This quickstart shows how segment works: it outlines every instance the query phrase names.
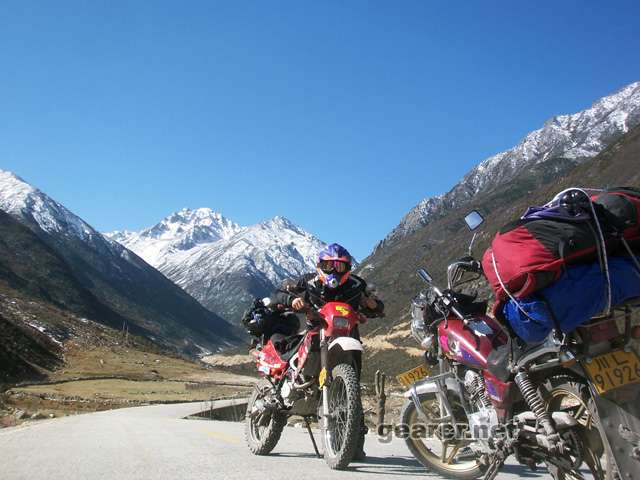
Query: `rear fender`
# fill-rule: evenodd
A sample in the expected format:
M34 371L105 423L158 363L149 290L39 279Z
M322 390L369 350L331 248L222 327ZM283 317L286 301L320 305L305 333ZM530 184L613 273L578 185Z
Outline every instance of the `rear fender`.
M636 384L625 387L604 396L600 396L592 390L592 394L594 399L601 427L609 444L609 451L612 452L622 479L634 478L640 467L640 390Z

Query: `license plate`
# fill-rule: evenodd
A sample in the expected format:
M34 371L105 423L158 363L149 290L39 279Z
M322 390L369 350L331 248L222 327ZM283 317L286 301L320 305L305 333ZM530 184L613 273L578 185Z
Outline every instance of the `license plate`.
M603 394L614 389L627 385L640 382L640 360L634 351L626 352L622 350L617 350L593 358L591 362L583 364L599 394Z
M395 377L400 383L406 387L408 387L414 383L428 376L429 375L429 371L426 366L420 365L406 372L400 374Z

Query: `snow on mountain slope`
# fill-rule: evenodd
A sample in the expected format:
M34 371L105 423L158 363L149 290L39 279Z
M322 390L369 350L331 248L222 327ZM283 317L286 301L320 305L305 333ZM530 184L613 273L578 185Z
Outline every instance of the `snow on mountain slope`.
M209 279L218 277L231 270L243 269L263 273L274 285L287 278L294 277L309 272L314 268L315 257L324 244L283 217L275 217L274 219L252 226L244 228L231 237L211 244L201 245L190 250L181 252L167 260L163 272L188 291L190 286L199 281L204 282Z
M138 233L126 231L116 231L106 235L110 238L118 242L135 252L148 263L156 267L161 266L168 257L181 251L186 251L198 245L227 239L239 231L241 227L215 212L207 208L201 208L193 210L184 209L167 217L153 227L145 229Z
M208 310L150 265L119 243L104 236L58 202L12 173L0 170L0 208L25 226L53 251L72 279L64 277L68 284L82 291L77 304L90 301L98 321L119 327L125 322L131 325L132 331L149 337L163 344L191 353L198 350L198 344L213 350L237 341L236 329ZM40 259L27 255L22 260L32 266L37 265ZM226 235L228 225L222 221L218 235ZM200 233L198 222L194 220L193 236ZM48 293L43 285L42 293L45 297ZM186 237L181 241L189 242Z
M593 157L618 138L640 123L640 82L634 82L611 95L604 97L597 101L589 108L576 114L555 116L546 122L543 127L530 133L515 147L486 159L466 174L452 190L445 194L424 199L405 216L394 230L377 246L376 250L386 245L394 243L429 222L429 219L442 215L451 207L459 207L480 193L487 192L511 180L533 166L560 159L568 163L576 164Z
M253 298L268 294L285 279L293 278L313 270L317 253L326 244L283 217L277 217L253 226L241 227L208 209L189 210L185 209L166 218L157 225L138 233L126 232L115 232L107 235L128 247L154 266L206 306L229 320L237 323L242 312ZM195 234L203 223L214 234ZM150 232L161 232L157 236Z
M100 234L87 224L60 204L10 171L0 170L0 209L14 216L32 219L44 231L54 234L73 235L83 239Z

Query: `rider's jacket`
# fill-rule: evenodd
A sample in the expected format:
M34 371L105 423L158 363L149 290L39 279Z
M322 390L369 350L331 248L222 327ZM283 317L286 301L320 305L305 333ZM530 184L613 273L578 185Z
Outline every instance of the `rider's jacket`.
M384 308L384 303L376 298L377 308L372 310L361 305L363 295L367 295L366 290L367 285L364 279L356 275L351 274L346 282L342 285L332 289L327 287L323 284L315 273L310 273L301 277L292 285L286 289L281 289L277 291L273 299L275 303L291 307L294 299L298 297L303 299L317 309L321 308L325 303L334 301L348 303L356 310L368 317L376 317L382 315Z

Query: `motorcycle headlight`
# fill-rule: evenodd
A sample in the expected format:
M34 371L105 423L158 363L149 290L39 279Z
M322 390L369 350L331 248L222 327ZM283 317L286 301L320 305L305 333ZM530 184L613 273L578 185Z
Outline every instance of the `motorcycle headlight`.
M432 333L427 333L423 339L420 343L421 348L425 350L425 351L429 351L432 347L434 343L435 337L436 336Z
M336 329L348 329L349 325L349 321L347 318L343 317L334 317L333 320L333 327Z
M411 307L411 336L421 345L428 333L425 326L424 315L425 309L427 305L426 297L422 294L412 300Z

